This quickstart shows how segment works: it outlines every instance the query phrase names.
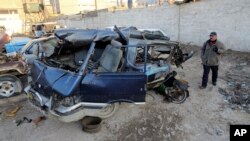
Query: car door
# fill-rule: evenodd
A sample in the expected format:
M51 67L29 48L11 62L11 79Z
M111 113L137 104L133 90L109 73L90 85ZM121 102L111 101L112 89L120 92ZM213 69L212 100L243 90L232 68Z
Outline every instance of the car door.
M98 73L90 73L85 76L81 84L81 92L84 102L105 103L119 102L118 101L126 102L141 103L145 102L146 88L146 84L147 80L146 76L144 72L102 72Z

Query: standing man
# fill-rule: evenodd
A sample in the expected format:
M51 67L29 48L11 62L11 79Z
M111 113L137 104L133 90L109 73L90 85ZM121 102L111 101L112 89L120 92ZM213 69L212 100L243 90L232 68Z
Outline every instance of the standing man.
M210 39L204 43L204 44L201 50L201 58L203 66L203 73L202 84L200 87L200 89L205 89L207 85L210 68L212 71L212 83L215 87L217 81L218 73L219 57L224 50L225 49L223 43L218 40L217 39L217 33L215 32L211 32L210 35Z

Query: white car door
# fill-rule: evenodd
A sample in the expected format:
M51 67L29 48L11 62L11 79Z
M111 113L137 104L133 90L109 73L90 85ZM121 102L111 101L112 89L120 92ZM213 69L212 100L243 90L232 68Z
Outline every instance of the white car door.
M37 42L32 44L31 43L30 47L27 48L23 54L23 55L26 60L28 64L32 64L34 60L38 59L38 58L42 52L41 45L39 42Z

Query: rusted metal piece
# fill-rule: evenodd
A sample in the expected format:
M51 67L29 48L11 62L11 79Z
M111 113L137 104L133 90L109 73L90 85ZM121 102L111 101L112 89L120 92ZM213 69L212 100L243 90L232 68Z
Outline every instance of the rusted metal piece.
M27 68L24 62L22 61L16 61L14 62L8 62L1 64L0 65L0 74L6 74L10 72L16 71L20 73L21 74L26 74L27 72Z
M18 106L6 112L5 115L8 117L12 117L16 116L17 112L22 108L22 106Z
M41 116L33 120L33 122L36 126L41 122L44 120L46 120L46 117L45 116Z
M0 74L7 74L11 73L16 72L20 74L26 74L28 69L28 67L22 58L23 57L19 54L16 54L11 56L7 56L7 55L1 53L0 56Z
M0 54L0 64L5 63L6 63L7 59L7 56L1 53Z

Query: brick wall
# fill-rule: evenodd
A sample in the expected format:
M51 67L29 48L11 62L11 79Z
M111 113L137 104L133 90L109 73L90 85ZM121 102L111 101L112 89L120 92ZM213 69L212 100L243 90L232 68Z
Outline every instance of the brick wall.
M115 25L122 26L135 26L139 28L160 28L168 34L172 40L178 40L178 29L180 29L180 41L186 43L192 42L190 43L197 45L202 45L208 38L209 33L212 31L216 31L218 34L218 38L225 44L227 49L231 49L241 51L250 51L250 31L249 27L250 23L250 0L201 0L201 1L193 3L184 4L179 7L175 5L165 5L157 7L151 7L140 9L133 9L124 11L108 12L100 12L97 17L88 17L82 18L83 16L78 16L63 18L58 20L59 22L68 26L68 27L89 28L102 28ZM180 14L180 27L178 20Z

